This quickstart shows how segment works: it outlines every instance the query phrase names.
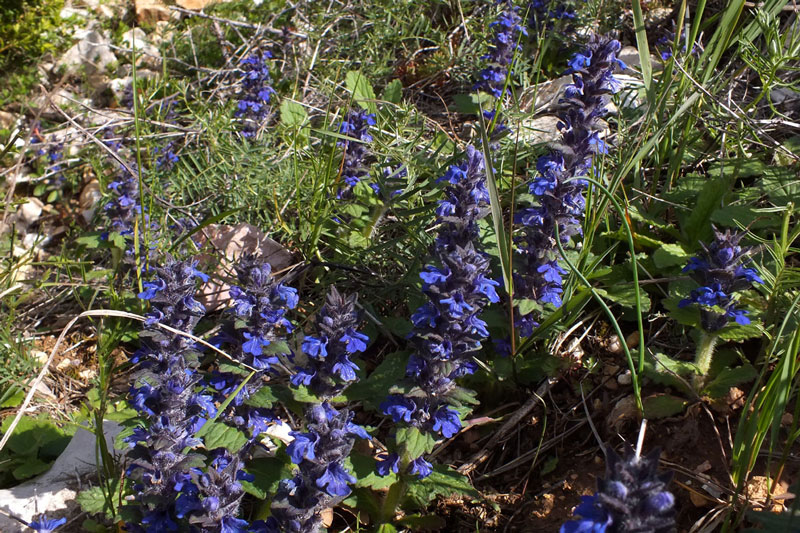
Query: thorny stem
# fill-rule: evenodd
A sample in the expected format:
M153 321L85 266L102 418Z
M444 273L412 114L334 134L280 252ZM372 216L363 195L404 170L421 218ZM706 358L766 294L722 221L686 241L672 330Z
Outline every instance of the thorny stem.
M716 344L719 337L716 333L704 332L697 347L695 363L698 369L699 373L693 377L693 383L695 390L699 392L704 386L711 363Z

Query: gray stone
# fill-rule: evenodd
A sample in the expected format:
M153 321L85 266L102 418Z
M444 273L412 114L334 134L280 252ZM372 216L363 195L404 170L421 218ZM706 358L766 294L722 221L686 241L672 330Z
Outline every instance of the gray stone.
M49 518L57 518L75 511L77 507L75 498L82 485L82 478L97 472L95 448L95 435L81 428L76 433L65 450L56 460L50 469L39 477L12 488L0 491L0 530L4 533L22 533L30 530L6 515L10 515L29 522L38 514L46 512ZM104 420L104 434L109 450L114 450L114 440L122 428L118 423Z
M69 73L77 73L80 68L85 68L87 74L105 74L109 68L117 63L117 59L110 47L110 39L107 33L101 30L97 22L93 21L88 28L76 34L80 40L69 49L57 62L57 66L66 68Z

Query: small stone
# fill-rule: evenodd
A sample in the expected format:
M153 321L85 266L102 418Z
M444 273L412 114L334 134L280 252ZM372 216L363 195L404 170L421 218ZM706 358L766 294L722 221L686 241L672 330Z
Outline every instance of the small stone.
M781 425L787 427L791 426L793 423L793 415L790 413L784 413L781 418Z
M98 203L102 197L98 180L93 178L90 182L85 185L81 192L79 199L79 204L81 211L81 216L87 224L92 220L97 210Z
M88 11L78 8L68 7L64 7L60 12L59 17L62 19L68 19L72 17L75 17L84 19L88 19L89 15Z
M6 129L10 130L18 123L19 117L15 114L3 111L0 111L0 129Z
M47 361L49 357L48 353L38 350L31 350L30 357L35 361L41 365L44 365Z
M556 127L560 120L558 117L547 115L528 120L523 120L520 131L522 140L529 144L539 144L553 142L561 135Z
M698 473L704 473L710 470L711 470L712 466L710 462L706 460L695 468L695 472Z
M44 205L39 199L33 197L29 197L26 202L19 207L17 214L17 221L27 227L36 222L40 217L42 213Z
M613 335L607 339L607 349L609 353L614 354L620 354L623 350L622 345L618 336L617 335Z
M134 4L137 21L141 24L153 24L159 21L165 21L170 20L172 13L161 0L135 0Z
M632 381L632 376L630 370L626 370L625 372L617 376L617 381L619 385L626 386L631 385Z
M634 331L626 337L626 344L630 350L631 349L636 348L639 344L640 340L639 331Z

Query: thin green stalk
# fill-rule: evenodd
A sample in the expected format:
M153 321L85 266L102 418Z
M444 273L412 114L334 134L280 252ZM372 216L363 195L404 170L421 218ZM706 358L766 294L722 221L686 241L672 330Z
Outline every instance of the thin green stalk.
M561 243L557 225L556 228L556 242L562 258L567 265L589 289L591 294L601 307L609 319L617 335L620 339L624 339L625 337L613 313L598 292L592 287L590 283L568 259ZM639 412L643 414L643 407L640 389L638 382L638 377L632 356L628 348L626 343L622 342L623 347L630 370L631 368L632 385L634 389L634 395ZM641 340L639 344L644 344Z
M625 212L610 190L598 181L592 178L584 177L582 179L595 186L601 191L608 201L612 203L622 221L628 242L629 250L631 257L632 273L636 303L637 326L640 339L638 365L635 372L631 365L632 374L640 373L644 370L645 352L644 331L641 304L641 290L638 275L638 265L632 231ZM625 338L620 335L620 339Z

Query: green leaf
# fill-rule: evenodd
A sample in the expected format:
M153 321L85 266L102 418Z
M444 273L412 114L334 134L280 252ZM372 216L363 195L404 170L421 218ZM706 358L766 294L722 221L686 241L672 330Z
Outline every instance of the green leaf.
M540 475L544 476L554 471L558 464L558 456L554 455L548 458L544 463L541 470Z
M463 114L475 115L480 113L482 108L486 108L491 106L484 105L491 101L491 96L485 93L474 93L470 94L459 94L453 95L453 102L455 103L456 111Z
M291 388L292 398L296 401L302 404L313 403L318 403L319 399L304 385L299 385L299 386Z
M254 407L269 408L273 406L278 400L272 392L271 386L263 386L254 394L249 397L244 403L247 405Z
M12 475L19 481L25 480L40 474L46 471L50 468L51 464L50 462L45 462L33 456L21 457L17 459L22 462L12 470Z
M542 311L542 305L538 302L532 299L515 299L514 302L519 314L524 316L534 311Z
M373 89L367 78L359 71L349 71L346 76L345 81L346 88L351 92L356 103L361 107L372 113L377 113L376 97Z
M231 362L224 362L228 360L223 358L221 363L219 363L218 368L219 372L227 374L231 374L239 376L247 376L250 372L250 371L238 365Z
M363 455L356 453L352 453L349 459L352 467L352 471L357 479L355 486L360 488L362 487L369 488L373 490L381 490L388 489L391 485L397 481L397 474L391 472L386 476L379 476L376 471L376 466L377 462L373 457Z
M25 416L21 418L7 444L8 449L19 455L34 455L40 450L44 450L44 454L53 458L57 457L69 443L73 432L68 432L60 428L50 421L45 419L33 418ZM7 417L3 422L0 431L5 432L9 427L13 417Z
M673 416L682 412L688 403L685 399L665 394L658 394L647 397L643 400L644 416L648 419L655 419Z
M657 268L662 269L680 265L682 266L686 264L691 254L687 253L681 245L677 244L664 244L652 254L653 261Z
M433 450L436 440L431 434L421 432L418 428L410 427L401 427L397 431L395 439L399 446L403 448L402 456L414 459L427 454Z
M710 396L716 398L725 396L731 388L740 384L749 382L756 378L758 373L753 366L749 364L733 368L729 368L723 369L717 377L705 387L705 392Z
M89 249L96 249L101 247L104 243L101 237L102 233L100 232L90 232L81 236L76 239L76 243L80 245L84 246Z
M95 486L84 490L83 490L77 495L76 499L83 511L89 514L102 514L107 515L111 514L111 510L106 499L103 491L100 486ZM115 483L112 483L112 489L113 487Z
M682 225L688 243L694 246L697 242L706 240L711 234L710 222L712 213L717 210L728 191L730 186L726 178L708 180L704 185L692 205L692 212Z
M238 453L247 442L247 438L244 433L237 429L220 422L210 421L203 426L203 439L206 449L211 450L222 447L233 453Z
M471 485L468 478L444 465L435 465L431 475L421 480L416 478L408 483L408 490L405 497L416 507L426 507L436 496L470 496L478 499L480 495Z
M396 78L387 84L384 90L383 96L383 100L395 104L399 104L402 99L402 91L403 87L401 81Z
M253 482L244 481L240 481L245 491L259 499L265 499L270 495L275 493L281 480L291 478L294 467L291 463L281 458L288 457L286 454L280 454L275 457L259 458L253 459L249 461L245 469L247 473L252 474L254 478Z
M800 196L800 180L798 180L796 170L786 167L773 167L764 170L763 178L760 183L761 190L766 194L773 203L780 206L784 206L790 202L795 202Z
M762 334L760 326L756 323L752 323L748 325L741 325L734 323L728 323L730 324L720 331L719 335L721 339L732 341L741 341L753 338L760 338Z
M381 402L385 399L387 391L394 385L401 381L405 374L409 351L401 351L388 354L377 368L365 379L348 387L344 394L349 401L363 401L365 405L377 410Z
M282 123L287 127L294 128L303 125L307 118L307 113L303 105L287 98L284 98L281 103L280 108L280 118Z

